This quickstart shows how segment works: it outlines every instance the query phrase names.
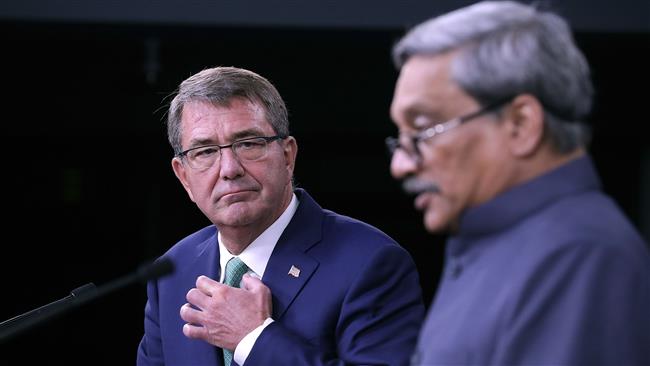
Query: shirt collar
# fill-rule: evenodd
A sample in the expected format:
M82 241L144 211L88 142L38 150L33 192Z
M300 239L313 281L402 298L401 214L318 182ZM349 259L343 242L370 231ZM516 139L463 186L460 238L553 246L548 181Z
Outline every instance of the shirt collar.
M263 277L267 264L274 248L281 235L293 217L298 207L299 202L294 192L290 203L283 213L279 216L277 220L273 223L248 246L242 252L238 257L256 274ZM234 256L223 245L220 232L218 232L217 237L220 255L220 282L223 282L224 270L227 262Z
M458 234L449 238L448 252L452 255L459 255L467 249L466 244L474 242L476 238L503 230L514 225L520 220L524 219L543 207L563 197L586 191L600 189L600 182L591 158L585 155L560 166L526 183L516 186L485 203L467 210L461 217Z

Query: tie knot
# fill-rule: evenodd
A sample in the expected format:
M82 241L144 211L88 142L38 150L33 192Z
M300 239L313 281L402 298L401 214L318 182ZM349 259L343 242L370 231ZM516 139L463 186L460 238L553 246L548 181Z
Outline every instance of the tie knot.
M243 276L249 269L245 263L238 257L233 257L227 262L225 270L224 284L233 287L239 287L239 285Z

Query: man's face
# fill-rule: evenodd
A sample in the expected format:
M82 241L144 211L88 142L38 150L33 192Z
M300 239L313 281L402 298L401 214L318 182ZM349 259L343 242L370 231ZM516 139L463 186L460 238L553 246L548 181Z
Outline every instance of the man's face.
M486 114L419 143L420 159L408 154L402 149L397 149L391 160L391 174L397 179L410 180L416 194L415 203L416 208L423 211L425 228L431 232L436 232L456 229L459 217L465 209L481 203L492 197L499 182L499 164L508 165L507 157L500 145L504 134L499 131L499 124L494 121L495 116ZM451 79L451 62L456 53L448 53L434 56L413 56L405 63L398 79L391 108L391 116L399 131L401 145L408 145L408 136L432 126L479 110L481 106Z
M262 231L272 223L283 211L290 201L292 194L291 182L297 149L295 139L289 138L268 143L266 155L258 160L248 161L239 159L230 148L221 149L220 156L212 167L204 169L191 169L183 159L176 158L172 160L173 169L192 200L211 221L220 228L249 228L254 231ZM181 124L183 150L203 145L214 144L225 145L247 137L275 136L273 129L265 117L263 108L244 99L232 99L229 106L217 106L203 102L192 102L185 105L183 109Z

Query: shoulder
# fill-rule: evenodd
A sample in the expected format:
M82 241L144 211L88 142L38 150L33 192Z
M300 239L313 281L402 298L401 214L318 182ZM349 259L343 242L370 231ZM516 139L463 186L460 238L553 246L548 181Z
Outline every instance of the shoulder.
M356 252L365 253L376 250L381 247L401 249L398 243L385 233L369 223L322 208L304 189L299 189L295 191L301 203L292 222L292 230L299 231L304 235L313 237L327 243L326 247L330 249L339 248L345 248L353 253Z
M646 276L650 277L650 252L646 243L632 223L611 198L599 191L594 190L566 197L553 203L531 216L511 231L515 235L509 236L510 248L515 251L511 254L514 258L518 258L513 267L522 272L530 272L532 277L558 276L558 281L564 281L568 278L577 279L580 273L587 277L598 278L605 276L613 278L624 274L640 278Z
M490 258L490 263L498 263L502 269L499 273L517 273L509 280L535 283L542 278L557 277L558 285L571 279L579 279L578 273L582 273L586 278L605 276L615 277L615 273L637 277L650 276L650 252L647 245L631 222L626 217L611 198L596 189L563 197L539 209L505 231L486 240L497 243L491 250L485 252Z
M343 215L337 213L329 210L323 210L324 214L323 221L323 229L324 235L332 236L342 240L351 239L366 239L379 242L384 245L386 244L397 245L397 243L388 235L376 227L358 219Z
M165 256L181 260L189 256L194 256L205 250L206 246L212 241L213 237L216 244L216 235L217 231L215 225L209 225L185 237L172 246L164 255Z
M545 232L545 237L548 243L555 243L560 250L593 251L632 257L647 256L647 246L637 229L618 206L610 197L599 191L590 191L563 199L550 206L540 214L538 219L540 230Z
M397 261L406 260L411 261L410 254L398 243L388 235L376 227L363 221L328 210L323 210L324 213L322 225L322 244L313 249L317 249L325 250L336 253L349 258L356 258L357 261L370 261L379 257L386 257L391 260Z

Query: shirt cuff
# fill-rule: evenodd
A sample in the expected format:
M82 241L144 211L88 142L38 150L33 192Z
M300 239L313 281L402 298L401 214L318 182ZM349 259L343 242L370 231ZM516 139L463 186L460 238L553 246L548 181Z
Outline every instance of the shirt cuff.
M235 348L233 356L233 360L239 365L244 365L244 364L254 345L257 339L265 328L274 321L272 318L267 318L263 323L244 337Z

